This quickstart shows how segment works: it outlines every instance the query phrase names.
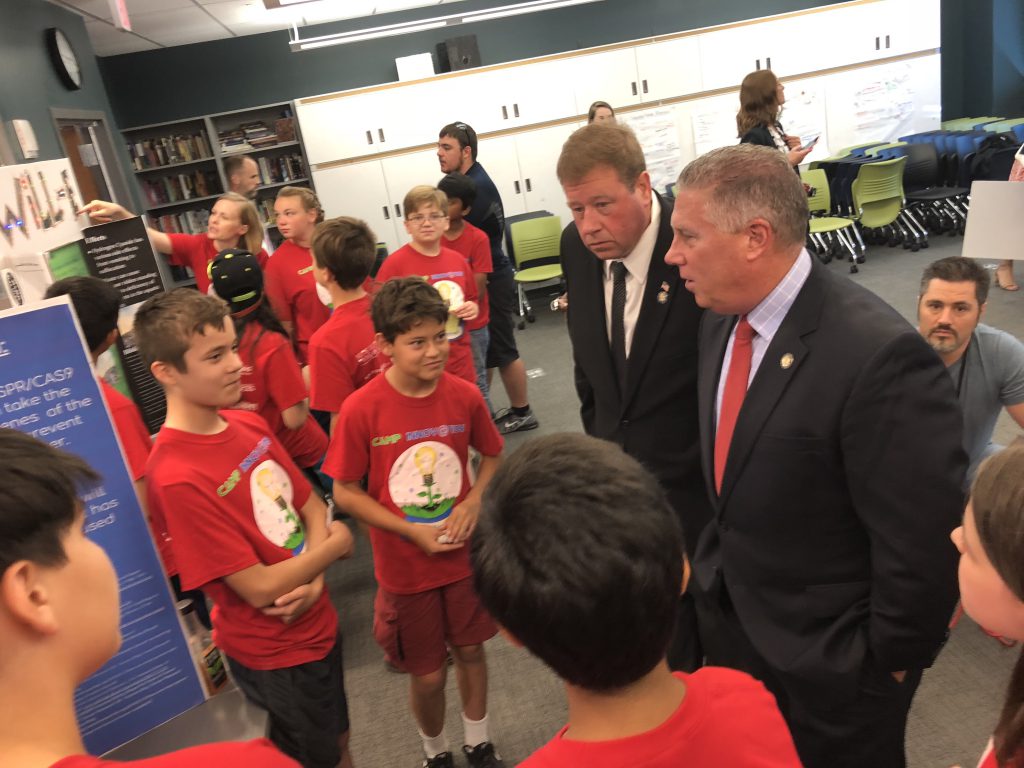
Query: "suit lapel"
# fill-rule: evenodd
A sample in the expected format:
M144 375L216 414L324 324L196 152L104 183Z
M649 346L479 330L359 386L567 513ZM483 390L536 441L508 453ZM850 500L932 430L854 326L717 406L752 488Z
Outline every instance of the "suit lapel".
M742 473L746 462L767 420L809 353L803 338L817 328L825 295L819 270L814 264L811 273L797 297L763 357L743 403L734 432L723 478L720 505L725 503L737 479ZM713 443L709 455L713 455Z
M662 328L679 293L686 290L680 284L678 269L665 263L664 256L671 245L672 235L670 220L672 208L655 193L652 204L661 205L659 230L648 269L644 292L633 336L628 360L627 379L627 391L621 399L621 408L625 411L634 395L652 354L659 341Z
M581 244L583 265L584 284L578 292L574 286L570 287L570 314L573 310L573 296L579 297L582 328L588 339L592 350L588 355L600 369L593 373L595 380L610 381L617 391L618 387L607 331L607 316L605 302L605 291L604 262L597 258Z

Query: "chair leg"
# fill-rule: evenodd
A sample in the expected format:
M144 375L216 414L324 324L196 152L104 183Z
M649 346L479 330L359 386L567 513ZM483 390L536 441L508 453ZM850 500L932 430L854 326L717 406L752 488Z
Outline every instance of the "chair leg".
M845 230L838 230L836 233L837 237L846 249L849 254L849 259L853 264L857 264L858 260L858 255L852 242Z

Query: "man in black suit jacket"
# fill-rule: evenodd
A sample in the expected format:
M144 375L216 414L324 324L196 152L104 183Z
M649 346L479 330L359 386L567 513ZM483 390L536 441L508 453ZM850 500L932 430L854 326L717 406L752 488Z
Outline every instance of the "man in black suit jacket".
M700 468L696 389L698 331L702 312L680 282L677 271L663 261L672 239L670 224L671 204L653 193L640 144L627 126L594 124L576 131L565 144L556 169L575 220L564 229L561 241L561 260L569 296L568 320L583 427L588 434L615 442L657 475L681 521L687 542L695 542L710 518L710 507ZM674 668L691 670L701 665L701 659L692 600L684 596L669 660ZM626 266L623 369L617 368L612 347L612 266L615 261Z
M803 247L807 216L806 195L781 152L742 144L713 151L691 163L682 173L672 221L675 238L668 257L706 312L701 333L699 387L702 458L716 513L698 545L693 569L702 594L700 620L709 663L736 666L761 679L777 697L806 768L905 766L903 742L906 716L923 669L930 666L942 644L956 597L956 552L948 537L962 513L961 481L967 464L961 444L961 420L950 381L936 355L903 318L872 293L813 262ZM735 362L743 404L736 410L729 392ZM737 412L732 440L717 446L719 423L730 424ZM747 322L755 334L749 348L737 341L737 330ZM749 370L742 365L741 347L751 349Z

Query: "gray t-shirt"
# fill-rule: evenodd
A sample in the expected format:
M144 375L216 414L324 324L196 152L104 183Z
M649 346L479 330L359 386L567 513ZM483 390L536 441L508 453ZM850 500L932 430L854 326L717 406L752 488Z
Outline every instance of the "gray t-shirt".
M964 418L964 447L969 456L970 464L967 481L971 481L981 461L1002 447L992 443L992 435L1002 407L1024 403L1024 345L1012 335L983 324L978 324L965 355L947 369L956 387Z

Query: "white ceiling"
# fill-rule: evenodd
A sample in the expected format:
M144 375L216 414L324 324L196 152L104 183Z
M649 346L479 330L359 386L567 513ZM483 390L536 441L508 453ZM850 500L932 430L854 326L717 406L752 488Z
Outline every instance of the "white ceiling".
M407 9L453 3L462 0L316 0L305 2L288 1L295 5L269 10L264 7L263 0L124 0L132 27L131 33L117 28L113 24L109 0L48 0L84 17L86 27L96 56L108 56L287 29L296 23L301 26L339 20L366 17Z

